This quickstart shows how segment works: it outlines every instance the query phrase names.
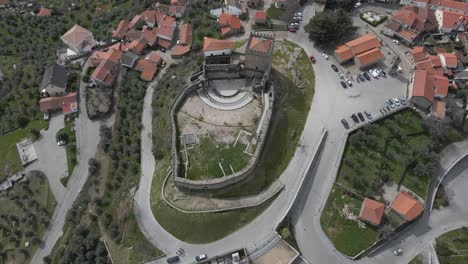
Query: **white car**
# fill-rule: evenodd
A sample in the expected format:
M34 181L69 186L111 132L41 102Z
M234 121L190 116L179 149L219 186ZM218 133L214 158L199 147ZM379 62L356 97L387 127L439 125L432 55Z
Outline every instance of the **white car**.
M300 12L298 12L293 15L297 17L302 17L302 13Z
M49 120L49 116L50 117L48 112L44 112L43 114L43 118L45 121Z
M373 76L373 77L377 79L379 75L380 74L376 71L378 70L373 69L375 70L369 70L369 74Z
M324 60L328 60L328 58L329 58L327 54L323 53L322 56L326 59Z
M346 79L346 83L350 86L352 86L352 82L348 79Z
M394 98L393 100L395 104L397 107L400 106L400 100L399 102L398 98Z
M301 21L302 21L302 17L296 16L292 18L294 19L292 20Z
M58 141L57 144L58 146L62 146L65 145L65 141L61 140L62 141Z
M297 23L291 23L290 26L290 28L299 29L299 24Z
M397 45L401 44L400 43L398 40L394 39L393 42Z
M361 6L361 2L357 2L354 6L354 8L357 8Z
M207 255L206 254L203 254L199 255L195 258L197 262L198 261L201 261L206 259L207 257Z
M340 79L344 79L344 75L342 73L338 73L340 78Z
M394 250L394 254L395 256L399 256L403 254L403 252L401 248L396 249Z

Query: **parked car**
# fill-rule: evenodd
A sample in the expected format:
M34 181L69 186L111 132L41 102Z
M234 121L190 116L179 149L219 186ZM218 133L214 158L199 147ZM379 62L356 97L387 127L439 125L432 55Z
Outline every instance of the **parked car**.
M372 115L367 111L364 111L364 113L367 117L369 120L373 119Z
M316 61L315 57L312 55L310 55L309 58L312 63L315 63Z
M392 13L393 15L393 11L388 9L387 8L386 13L391 15Z
M342 73L338 73L340 78L340 79L344 79L344 75Z
M342 119L341 122L343 125L345 129L349 129L349 125L347 121L344 119Z
M386 110L389 112L391 112L391 110L389 106L386 106Z
M393 101L397 107L400 106L400 100L399 102L398 98L393 98Z
M297 12L293 15L296 16L302 17L302 13L301 12Z
M357 116L355 115L357 114L352 114L351 116L352 120L356 123L359 123L359 120Z
M406 106L406 100L404 99L400 99L400 103L404 106Z
M369 82L371 79L368 73L364 72L363 75L365 78L365 80L366 78Z
M50 117L49 112L44 112L43 115L43 120L47 121L47 119L48 121Z
M160 49L161 52L165 53L166 52L166 48L162 47Z
M203 254L196 256L195 260L196 258L196 262L197 261L205 260L207 257L207 255L206 254Z
M398 40L394 39L393 42L397 45L401 44L400 43Z
M357 2L354 6L354 8L358 8L362 5L361 2Z
M323 53L322 55L326 61L327 59L328 61L328 57L329 58L327 54Z
M174 257L170 257L166 259L167 263L171 263L170 264L179 262L180 260L179 256L172 256Z
M363 122L365 121L365 119L362 113L360 112L357 113L357 114L360 120Z
M302 21L302 17L300 16L295 16L294 15L293 20Z
M352 82L348 79L346 79L346 84L347 82L348 86L352 87Z
M338 69L336 65L332 64L331 63L331 68L336 72L338 72Z
M346 83L343 81L342 81L339 83L343 86L342 87L346 89L347 87Z
M387 74L384 72L386 71L380 70L380 74L382 77L386 77Z
M390 99L388 100L387 101L388 106L392 107L390 108L395 108L395 106L394 102Z
M289 28L288 31L294 33L298 32L297 31L297 29L293 28Z
M373 77L377 79L379 75L379 74L375 69L373 70L369 70L369 74Z
M299 23L291 23L290 26L290 28L300 29L298 28L300 27Z
M394 254L395 256L399 256L403 254L403 252L401 248L398 248L394 250Z
M357 79L363 82L364 80L365 82L365 77L364 79L363 75L359 74L357 75Z
M57 142L58 147L59 146L61 146L65 145L65 141L63 140L61 140Z

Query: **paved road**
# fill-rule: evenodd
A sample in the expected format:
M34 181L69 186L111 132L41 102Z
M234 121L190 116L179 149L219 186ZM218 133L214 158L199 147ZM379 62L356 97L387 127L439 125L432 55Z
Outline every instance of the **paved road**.
M55 244L62 234L62 230L64 225L67 212L72 207L73 203L86 182L88 175L88 159L95 157L96 152L100 137L99 136L99 127L101 123L89 120L86 111L85 101L84 99L80 101L80 113L78 118L76 135L77 137L77 146L78 154L77 158L78 162L72 174L67 187L63 194L57 200L58 204L55 210L48 228L43 239L44 245L37 250L30 263L42 263L43 257L50 254ZM85 98L84 94L86 88L82 84L80 90L81 98ZM55 166L49 164L51 169Z

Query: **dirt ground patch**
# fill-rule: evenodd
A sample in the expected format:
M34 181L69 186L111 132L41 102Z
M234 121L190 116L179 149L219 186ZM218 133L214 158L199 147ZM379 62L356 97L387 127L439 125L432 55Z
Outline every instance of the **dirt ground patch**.
M283 240L280 240L269 252L262 256L256 259L253 263L256 264L285 264L289 263L297 257L298 253Z

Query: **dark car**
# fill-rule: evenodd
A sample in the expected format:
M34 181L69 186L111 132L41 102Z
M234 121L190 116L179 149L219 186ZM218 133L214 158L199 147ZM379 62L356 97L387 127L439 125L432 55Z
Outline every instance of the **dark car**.
M360 112L357 113L357 114L360 120L363 122L365 121L363 114Z
M381 70L380 72L381 76L386 77L386 75L385 71Z
M360 74L357 75L358 80L363 81L365 81L365 78Z
M165 53L166 52L166 48L162 47L160 49L161 52Z
M339 83L343 86L342 87L346 89L347 87L346 83L343 81L342 81Z
M359 123L359 120L357 116L355 115L357 114L352 114L351 116L352 120L356 123Z
M365 78L365 80L366 78L369 82L371 79L368 73L364 72L363 75Z
M345 129L349 129L349 125L347 121L344 119L342 119L341 122L345 128Z
M338 72L338 69L336 65L332 64L331 63L331 68L336 72Z
M180 258L178 256L175 256L167 258L166 262L167 260L167 263L173 264L171 263L176 263L180 261Z
M387 111L390 112L391 112L391 110L389 106L386 106Z

